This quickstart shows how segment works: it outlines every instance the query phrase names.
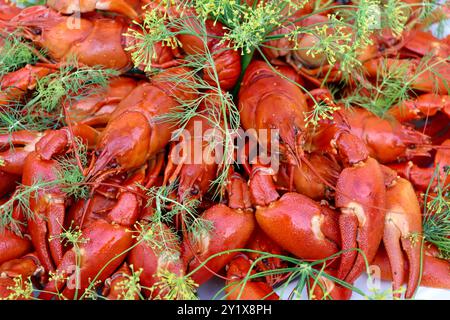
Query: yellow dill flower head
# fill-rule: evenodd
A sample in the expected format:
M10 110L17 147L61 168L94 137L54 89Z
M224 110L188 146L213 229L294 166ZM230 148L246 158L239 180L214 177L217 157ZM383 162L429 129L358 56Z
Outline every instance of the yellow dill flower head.
M196 289L197 291L198 284L194 282L191 278L183 275L178 275L165 269L163 269L158 271L156 275L159 279L159 281L155 283L152 289L153 292L157 291L158 293L156 296L157 299L170 300L197 300Z

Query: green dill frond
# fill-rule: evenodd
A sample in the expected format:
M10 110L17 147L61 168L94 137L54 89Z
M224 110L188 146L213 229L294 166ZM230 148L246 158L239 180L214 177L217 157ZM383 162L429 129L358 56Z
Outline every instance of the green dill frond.
M21 275L18 276L13 278L14 284L13 286L9 286L6 288L9 292L10 291L9 295L4 298L0 298L0 300L23 300L21 299L29 300L34 298L34 290L32 281L30 276L27 279L23 279Z
M134 21L134 27L129 28L125 34L125 36L130 38L131 45L126 48L126 50L131 52L131 56L134 63L135 67L140 68L143 64L145 72L150 72L152 69L151 63L156 56L155 44L160 43L164 46L168 46L174 48L181 46L181 44L176 37L176 32L172 31L174 23L166 15L161 13L157 10L149 10L144 13L144 18L142 23Z
M397 37L400 37L405 29L406 24L410 17L410 6L401 1L397 0L387 0L384 6L384 13L382 21L382 26L391 30L392 34Z
M144 223L138 222L135 225L135 230L133 236L139 243L142 242L149 246L153 250L161 254L164 258L169 260L173 260L179 257L179 251L173 248L178 248L179 244L179 239L176 233L170 228L161 221L155 221L158 219L151 219L152 221L148 223Z
M38 58L29 46L25 45L20 37L13 33L5 37L0 36L0 43L3 43L0 47L0 78L6 74L10 72L14 71L28 64L32 64L38 61Z
M135 53L134 61L136 65L146 65L146 71L151 71L151 60L154 51L153 46L161 40L165 45L180 46L176 39L176 35L194 35L204 44L201 52L188 55L182 61L182 66L187 67L191 70L186 77L174 77L168 76L167 81L192 93L196 93L198 97L191 101L182 100L177 98L178 106L169 113L157 118L157 121L167 121L173 123L178 129L180 134L191 118L199 115L204 117L223 135L224 155L232 154L232 150L227 150L233 145L234 133L239 128L240 122L239 112L234 102L232 96L221 89L218 74L212 54L208 48L208 36L205 21L188 14L179 17L165 16L154 11L148 14L147 21L139 25L139 29L130 29L127 35L138 40L141 36L141 42L137 42L128 48ZM220 180L215 180L212 187L217 195L223 194L224 181L232 163L229 158L223 157L223 161L219 166L226 174L218 174ZM198 111L203 103L211 98L220 103L219 112L202 113ZM198 75L204 72L212 81L206 81Z
M165 269L157 271L156 277L160 280L154 284L152 288L152 292L157 292L155 299L168 300L198 300L196 293L198 285L191 278L186 276L178 275Z
M320 101L313 106L312 110L304 113L305 119L305 127L307 127L311 126L316 127L321 120L332 119L333 119L333 116L332 116L335 111L340 110L340 107L336 106L335 105L331 103L327 103L327 101Z
M292 31L288 37L294 44L294 50L306 50L306 54L314 58L319 55L324 55L326 58L329 65L336 65L338 62L340 67L343 71L349 72L352 68L354 68L361 63L357 59L357 49L362 48L359 44L357 48L353 45L356 41L354 35L349 27L349 24L344 21L344 19L337 14L330 14L328 17L329 21L325 23L321 23L307 27L298 27ZM314 37L315 40L310 47L300 47L297 39L300 34L308 34Z
M201 10L205 12L201 16L209 15L210 18L221 21L226 27L227 31L223 37L222 42L228 44L233 50L242 50L242 55L249 55L258 47L267 41L267 36L273 31L279 28L285 23L289 23L288 20L290 15L304 6L308 1L298 1L280 0L278 1L255 1L251 6L245 1L227 1L225 4L221 1L214 1L206 6L202 0L201 2L203 6Z
M159 251L166 250L174 244L178 243L178 239L175 232L166 226L171 225L175 217L181 217L184 230L189 233L200 236L208 232L212 229L212 224L208 221L201 219L198 215L196 209L200 203L199 199L190 198L187 196L183 197L183 201L179 202L172 197L177 187L177 183L175 182L166 186L154 187L147 189L141 185L140 188L146 192L147 200L147 207L154 207L154 213L151 217L148 224L145 225L140 223L137 224L137 229L139 233L139 239L143 239L153 248Z
M110 78L118 75L117 71L109 69L103 69L99 67L77 67L76 61L69 61L67 64L61 65L60 70L37 80L36 88L31 97L24 105L17 104L10 106L5 106L4 112L0 116L0 133L9 133L19 130L30 130L43 131L49 129L56 129L65 124L65 117L62 105L69 105L74 101L79 100L89 95L94 94L99 90L106 87Z
M23 223L14 219L14 209L16 208L22 212L27 219L32 219L35 217L35 213L31 210L30 205L30 199L33 197L37 197L38 192L55 186L55 181L45 182L38 179L35 183L29 186L18 184L14 193L7 201L0 206L0 212L2 213L0 216L0 231L8 227L14 228L19 226Z
M450 171L448 167L441 176L441 169L437 166L426 193L425 194L425 201L426 205L424 209L425 210L423 218L423 233L426 241L433 244L438 248L441 255L444 259L450 259L450 184L444 184L449 175ZM436 182L436 187L432 189L432 187Z
M135 300L136 296L143 298L141 294L142 286L140 282L140 276L144 270L142 268L135 271L133 265L129 265L131 273L130 275L124 274L123 276L125 279L117 283L116 285L121 292L118 297L121 300Z
M249 54L257 47L264 42L267 34L276 28L280 27L285 19L284 19L277 2L269 2L261 1L252 9L239 7L233 10L231 15L224 21L227 26L227 32L221 41L228 42L231 47L235 50L242 49L242 54L246 53Z
M408 75L409 69L408 65L400 63L395 64L390 67L383 63L380 66L375 83L368 88L366 87L364 82L359 82L357 85L357 89L351 94L341 99L340 102L342 103L348 108L355 106L364 108L380 117L384 117L386 113L390 108L403 102L411 98L411 87L410 82L406 81ZM369 94L359 94L365 90L367 90Z
M423 0L419 3L415 4L410 7L415 10L419 11L418 18L417 16L418 22L422 23L433 16L434 13L439 9L445 9L446 5L448 8L448 4L444 1L438 0ZM446 19L444 13L443 18Z
M0 216L0 230L6 227L16 227L23 223L14 219L14 210L17 209L23 213L27 219L33 219L35 213L30 207L30 202L31 198L38 197L38 192L44 192L53 188L58 187L65 193L65 196L71 196L76 199L87 198L89 194L89 190L87 186L82 184L85 180L83 174L78 167L74 157L69 154L57 159L58 166L56 170L57 178L50 181L44 181L37 179L33 184L29 186L18 184L14 193L8 200L0 206L0 212L3 212ZM78 145L77 152L78 156L83 165L87 165L87 160L86 156L87 152L86 148L77 138L75 143Z
M62 103L69 103L72 101L78 100L88 95L93 93L93 88L106 87L110 78L118 75L117 71L110 69L104 69L100 67L79 67L76 61L69 61L68 63L61 66L59 72L49 74L45 77L38 79L35 93L30 101L25 106L25 108L31 108L35 105L39 105L40 109L46 112L54 112L59 109Z
M98 287L101 283L101 281L97 281L94 283L90 282L88 288L86 288L83 294L83 300L105 300L105 298L101 295L98 292Z
M242 6L242 1L232 0L195 0L191 1L194 7L201 18L205 19L211 18L215 20L221 20L225 17L230 15L234 12L241 11L240 7Z
M382 291L382 290L374 288L370 288L369 290L371 293L364 296L368 300L387 300L391 298L395 295L393 294L398 294L402 295L406 290L406 289L402 287L396 290L392 290L392 288L387 289Z
M192 271L189 275L193 274L210 260L218 256L234 252L245 253L254 253L258 255L257 259L252 260L251 265L246 275L238 281L234 281L220 289L214 296L213 299L221 298L225 298L233 292L238 292L238 298L241 295L246 283L250 281L257 281L268 276L285 279L283 283L277 288L277 292L280 297L290 299L300 299L305 288L310 298L315 285L322 288L324 292L326 291L319 280L322 277L331 281L364 297L365 293L358 288L325 272L325 268L332 261L342 254L343 250L327 258L311 262L292 257L255 250L247 249L237 249L224 251L211 256L207 259L196 269ZM257 270L257 264L268 259L279 259L287 263L287 267L260 271ZM366 270L369 270L369 264L363 252L358 249L353 249L363 256L365 262ZM229 292L225 293L231 286L235 287ZM310 286L310 281L313 281L313 286Z
M87 157L87 146L82 142L80 138L74 137L74 143L77 148L73 148L71 153L65 155L57 159L58 165L57 176L61 185L61 189L68 197L72 197L75 199L84 199L88 198L90 192L89 190L89 186L83 183L87 181L77 162L77 158L82 163L80 163L83 168L87 166L88 162ZM76 156L73 154L76 153Z
M71 224L68 229L62 228L63 232L59 235L50 237L49 240L51 241L57 239L66 246L73 246L74 248L78 248L81 244L85 244L90 240L85 238L84 238L82 232L78 226L73 227L73 222L72 220Z
M383 61L380 65L377 74L375 84L367 86L364 81L358 82L356 90L352 94L345 97L339 101L347 107L358 106L364 108L380 117L385 117L390 108L401 105L405 101L414 98L413 83L427 72L429 72L434 75L429 81L434 81L433 85L436 92L439 86L438 80L441 80L447 87L447 89L450 93L450 88L444 76L440 72L440 68L441 64L449 62L449 58L443 59L435 59L431 53L423 57L416 67L404 60L400 60L396 63L389 65ZM366 90L365 94L358 93Z
M180 134L191 119L196 116L202 117L208 121L210 126L216 131L215 139L209 143L211 148L220 147L223 149L222 157L218 160L219 168L216 179L211 182L211 189L214 193L214 198L220 198L224 192L225 183L228 178L228 174L234 162L234 141L236 133L240 126L240 115L237 107L231 94L222 90L212 54L206 46L207 39L205 30L205 35L200 38L205 45L205 51L201 53L191 54L185 58L183 65L191 70L191 73L187 77L168 76L167 81L178 85L186 90L190 93L195 92L198 96L192 100L184 100L176 98L178 103L177 107L166 114L158 118L158 121L168 121L173 123L178 129ZM211 81L207 81L196 75L201 72L206 73L208 77ZM202 112L199 111L202 105L214 103L213 107L207 108ZM204 23L199 22L203 30L205 29ZM196 81L191 81L193 76Z
M32 131L36 129L33 127L28 127L27 123L24 118L20 111L13 107L7 106L2 106L2 111L0 114L0 134L9 134L16 131L21 130L30 130Z

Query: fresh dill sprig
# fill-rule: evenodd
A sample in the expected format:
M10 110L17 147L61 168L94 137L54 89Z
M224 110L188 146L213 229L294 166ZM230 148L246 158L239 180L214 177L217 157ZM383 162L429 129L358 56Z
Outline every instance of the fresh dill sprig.
M82 142L80 138L76 137L74 139L74 144L76 144L76 148L73 148L71 153L69 153L57 159L58 165L57 175L62 190L68 197L72 197L75 199L86 199L89 195L89 186L83 183L87 181L76 160L79 159L81 165L84 169L88 164L87 155L87 146ZM76 158L74 154L74 153L76 153Z
M331 103L327 103L327 101L320 101L314 105L310 111L304 113L305 119L305 127L307 127L311 126L316 127L321 120L332 119L333 119L333 113L341 108Z
M13 286L8 286L6 289L11 292L4 298L0 298L0 300L30 300L34 298L34 289L31 277L26 278L28 279L23 279L21 275L18 276L13 278L14 284Z
M13 132L21 130L40 131L41 127L39 124L28 122L21 112L14 107L10 106L2 106L2 111L0 114L0 134L9 134Z
M158 292L154 299L169 300L199 300L196 294L196 290L198 286L191 278L184 275L178 275L165 269L163 269L158 271L156 275L159 279L153 286L152 289L153 292Z
M88 243L88 239L84 238L82 232L78 226L73 227L73 220L72 222L68 229L63 228L63 232L57 236L53 236L48 239L51 241L57 239L66 246L71 246L78 247L82 244Z
M385 1L375 0L361 0L354 4L346 7L332 5L326 8L332 11L327 17L327 21L318 22L308 26L297 26L285 35L294 45L292 50L305 50L307 55L314 57L320 55L324 55L329 65L337 67L342 73L344 80L356 73L361 74L362 68L361 62L359 58L364 49L373 44L373 36L377 34L382 30L387 27L393 30L393 35L399 37L405 29L409 17L407 8L409 6L398 0L389 0ZM316 40L312 42L311 46L307 47L300 45L299 40L305 33L313 36ZM277 37L269 37L273 40Z
M195 116L203 118L207 120L210 126L214 131L208 142L208 147L212 150L221 150L220 154L216 153L216 160L219 165L217 176L210 184L210 188L213 192L213 197L218 198L222 197L228 176L234 162L234 140L240 125L240 115L237 107L231 94L220 89L220 82L214 64L212 54L207 50L202 54L194 54L187 57L184 65L192 70L191 76L195 76L196 81L186 80L190 78L181 78L169 77L168 81L177 83L191 92L198 92L196 98L192 100L184 100L178 99L178 106L168 113L159 118L160 121L167 121L175 124L180 134L189 121ZM213 79L214 84L194 75L201 71L207 74L209 79ZM200 108L204 105L212 105L206 108ZM204 70L205 65L213 66Z
M49 129L56 129L64 125L65 119L62 104L69 105L73 102L95 93L102 88L106 87L110 78L118 75L117 71L109 69L103 69L99 67L92 67L78 66L75 60L62 65L59 70L40 79L37 79L36 87L29 100L22 105L18 102L10 106L5 106L0 118L0 133L9 133L19 130L30 130L43 131Z
M413 65L404 60L400 60L389 65L387 61L382 61L379 67L376 78L375 84L366 87L366 81L358 82L356 90L351 94L339 100L347 107L358 106L364 108L380 117L385 117L387 112L393 107L402 105L402 102L415 97L413 90L415 81L416 81L427 72L429 72L434 75L434 79L427 79L427 81L433 81L433 88L436 92L439 86L438 81L441 80L447 87L450 93L450 88L444 76L440 73L439 66L444 63L449 62L449 58L443 59L434 59L433 55L429 54L421 58L416 67L412 68ZM358 94L362 90L367 90L368 94Z
M89 195L89 189L85 183L85 178L74 158L73 154L75 151L83 166L87 165L87 147L82 143L80 139L75 138L75 142L78 147L71 153L67 154L56 159L55 173L57 178L49 181L44 181L38 178L33 184L28 186L19 183L14 193L8 200L0 206L0 230L6 227L16 227L24 223L14 219L14 210L17 209L24 214L27 219L33 219L36 213L31 209L30 204L31 198L36 198L41 193L56 187L60 188L66 197L72 197L75 199L87 198Z
M198 216L196 209L200 203L200 200L187 197L183 197L182 203L172 197L177 187L177 181L165 186L146 188L140 185L138 185L145 193L148 199L146 206L154 208L154 213L149 219L149 224L143 224L139 223L135 226L139 234L138 239L142 239L155 250L159 251L163 251L170 256L179 254L178 250L171 250L171 248L178 247L178 243L179 239L173 229L169 227L173 222L176 217L180 217L183 224L183 229L188 233L199 237L212 229L212 224Z
M219 198L223 195L225 183L229 172L234 162L232 158L234 151L234 140L240 125L240 118L239 111L234 102L232 95L222 90L217 69L214 61L213 54L209 49L207 45L208 39L205 22L194 17L189 17L189 21L184 24L179 20L173 23L182 24L177 27L182 29L183 34L195 34L204 46L202 52L195 52L185 57L182 62L182 66L187 67L189 71L183 77L170 75L165 76L168 82L173 83L179 88L183 88L189 93L196 93L196 98L192 100L181 99L174 97L178 102L178 106L168 113L158 118L158 121L169 121L178 127L180 132L194 116L201 116L208 120L213 129L217 130L219 141L213 141L211 147L215 147L220 143L223 147L223 155L220 159L218 174L216 179L211 182L211 188L214 192L214 198ZM210 101L218 106L209 109L205 112L199 112L201 105L207 103ZM203 73L203 77L198 76Z
M142 22L135 22L133 27L129 28L125 35L131 39L130 44L127 50L131 52L132 58L136 67L144 66L145 71L151 71L151 62L155 54L154 46L160 41L163 46L178 47L182 46L176 36L181 35L189 35L203 37L205 31L200 28L196 28L198 23L204 23L207 18L223 23L225 27L225 34L219 38L222 43L226 43L231 50L242 50L243 55L253 52L255 48L261 45L266 39L267 34L282 25L294 11L303 7L306 2L289 0L267 1L255 1L253 5L249 5L246 1L222 0L207 1L203 0L191 0L178 3L176 7L181 13L177 15L168 14L162 10L148 10L145 14ZM198 14L194 17L193 10ZM160 6L165 7L163 2Z
M31 50L29 46L25 45L20 37L13 33L5 37L0 36L0 78L6 74L16 70L28 64L32 64L38 61L37 55Z
M230 15L230 11L231 12L238 10L242 5L241 1L231 0L194 0L190 2L201 18L206 19L210 18L215 20L219 20L223 21L226 16Z
M0 206L0 212L2 213L0 216L0 231L7 227L16 228L24 223L19 221L14 218L14 209L16 208L22 212L27 219L32 219L36 214L31 210L30 205L30 199L37 196L40 191L50 188L56 185L54 181L43 181L38 178L32 186L27 186L22 184L18 184L15 191L11 197L5 202Z
M362 290L342 280L335 277L324 271L327 265L343 253L342 251L335 254L327 258L311 262L292 257L255 250L247 249L237 249L224 251L213 255L209 257L197 268L191 271L187 276L194 274L197 270L201 268L212 259L223 254L237 253L255 253L258 257L251 262L251 265L246 275L241 279L231 282L223 287L214 295L213 299L226 298L228 295L237 293L237 299L240 298L247 282L256 280L258 281L268 276L281 277L285 278L284 283L277 288L277 292L280 297L291 299L300 299L305 288L309 297L313 296L312 291L315 286L319 286L325 294L326 290L318 279L321 277L330 280L343 287L349 289L363 297L367 296ZM258 263L267 259L275 259L287 262L289 265L283 268L260 271L257 270ZM369 270L369 264L363 252L358 249L353 249L363 256L365 262L366 270ZM313 286L310 286L310 281L314 282ZM326 299L331 298L326 295ZM229 288L229 292L225 293Z
M133 265L129 266L131 273L130 275L124 274L123 276L125 279L121 281L116 284L117 288L121 291L118 297L120 300L133 300L137 297L143 299L141 292L143 288L140 282L140 277L144 269L135 270Z
M78 296L78 291L80 287L81 276L81 272L80 265L81 267L82 256L81 245L86 244L90 239L84 237L82 230L77 226L73 226L73 221L71 221L70 227L66 229L62 226L62 233L56 236L49 237L49 241L58 240L66 246L70 246L75 253L75 294L74 299L76 300ZM59 274L60 277L64 277L64 270L63 274ZM55 273L58 274L58 271Z
M404 81L407 77L409 69L407 64L397 63L389 67L384 63L380 65L375 84L369 88L366 88L363 82L358 82L356 90L351 94L341 99L340 102L344 104L347 108L358 106L366 109L380 117L384 117L387 111L392 107L400 104L404 101L410 98L410 82ZM367 89L370 94L361 94L359 93L366 89Z
M426 241L435 245L439 250L442 257L446 259L450 259L450 184L445 184L446 180L449 176L450 172L450 168L445 168L443 174L441 174L441 169L438 164L436 168L426 193L425 194L425 204L423 220L423 233ZM436 187L432 187L436 182Z
M160 42L162 46L167 46L175 48L181 45L176 37L176 33L173 29L173 25L166 15L161 13L157 10L147 10L144 15L143 23L133 21L134 26L128 29L125 36L131 39L131 44L125 49L131 52L131 57L136 68L144 66L144 71L149 73L152 69L151 61L156 57L155 45Z
M221 42L228 42L231 48L238 50L242 50L242 54L249 54L257 47L266 41L266 37L269 33L283 25L289 15L295 9L301 8L303 4L292 1L255 1L256 5L251 6L244 2L236 2L226 10L220 11L216 18L221 20L227 27L226 32ZM216 13L213 10L210 14Z
M405 29L407 21L409 20L410 16L411 7L407 4L401 1L395 0L387 0L384 5L383 10L384 8L384 15L382 15L382 22L381 20L382 27L387 28L391 31L394 36L400 37Z
M149 246L154 251L159 253L167 260L176 260L179 256L179 251L177 250L179 246L179 239L176 233L168 226L158 218L151 218L149 223L136 222L135 229L133 237L138 241L138 243L142 242Z
M93 93L91 89L99 87L106 87L110 78L118 75L117 71L110 69L106 69L99 67L91 67L79 66L75 60L62 65L58 72L52 73L38 80L35 93L30 101L25 105L25 108L31 108L35 105L39 105L40 109L46 112L53 112L59 108L62 103L67 103L71 101L75 101Z

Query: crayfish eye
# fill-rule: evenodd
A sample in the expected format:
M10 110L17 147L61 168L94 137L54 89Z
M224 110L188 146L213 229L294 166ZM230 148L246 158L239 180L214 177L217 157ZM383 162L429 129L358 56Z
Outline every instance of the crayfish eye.
M94 153L95 156L98 157L100 156L100 151L98 150L97 149Z
M194 196L199 194L199 191L197 187L192 187L190 191L190 194Z
M110 165L111 169L112 167L113 169L118 167L118 163L114 162Z
M40 28L32 28L31 31L34 35L38 36L42 34L42 29Z

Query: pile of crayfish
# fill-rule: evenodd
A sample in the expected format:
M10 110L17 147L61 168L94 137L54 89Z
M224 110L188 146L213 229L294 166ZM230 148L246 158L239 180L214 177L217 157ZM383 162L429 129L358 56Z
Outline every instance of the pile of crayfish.
M418 13L412 12L400 33L390 32L389 26L373 35L357 53L358 68L345 69L318 49L321 35L301 30L316 30L313 26L328 23L336 9L317 6L321 1L304 1L296 10L284 9L285 23L265 35L268 40L259 49L239 47L239 38L226 36L231 27L211 14L223 14L227 9L211 10L206 17L198 12L200 1L178 1L100 0L94 1L48 0L46 4L22 8L4 0L0 0L0 55L13 35L37 58L0 74L0 120L13 114L17 122L0 124L0 299L196 299L198 287L217 277L225 283L216 296L229 299L281 299L280 288L296 281L304 285L294 291L299 296L304 288L309 299L347 299L366 291L353 285L362 274L392 282L390 297L412 299L420 286L450 290L449 234L450 200L450 38L437 38L418 21ZM73 63L72 74L79 70L114 70L104 84L85 82L78 99L69 99L79 92L67 92L54 109L42 109L37 93L45 87L43 79L57 79L60 71ZM228 132L235 123L244 132L252 132L239 149L233 144L226 163L204 138L206 130L217 128ZM401 81L409 85L402 96L381 114L367 107L370 103L352 103L354 97L371 102L391 89L386 79L398 69L404 70ZM172 34L170 40L156 39L148 59L137 59L150 31ZM152 25L147 31L141 24L152 13L167 20L184 18L185 23ZM32 126L22 119L42 119L58 112L60 117L45 128ZM270 3L298 3L294 1L245 1L256 11ZM329 27L323 36L354 31ZM338 1L333 5L343 11L346 5L354 9L353 2ZM276 37L297 28L296 41L289 37ZM193 62L207 56L201 70ZM446 7L439 14L450 17ZM259 153L263 145L270 151Z

